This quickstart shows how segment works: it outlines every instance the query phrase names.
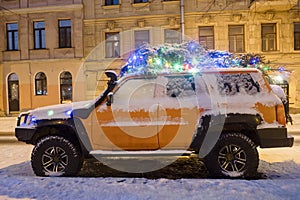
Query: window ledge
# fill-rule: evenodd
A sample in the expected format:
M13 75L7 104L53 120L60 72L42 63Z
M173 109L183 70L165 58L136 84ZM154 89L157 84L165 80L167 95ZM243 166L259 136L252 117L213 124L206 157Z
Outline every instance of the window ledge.
M57 48L53 48L56 49L73 49L73 47L59 47Z
M47 48L40 48L36 49L30 49L30 51L41 51L50 50Z
M267 51L261 51L264 53L277 53L281 51L279 50L271 50Z
M119 60L123 59L119 56L120 57L105 57L106 60L113 60L111 61L115 60Z
M17 52L21 50L18 49L16 50L5 50L2 52Z
M179 0L176 0L172 1L162 1L162 4L165 5L173 5L180 4L180 1Z
M103 4L102 9L107 10L119 9L120 8L120 4L116 5L104 5Z
M139 8L144 7L149 5L149 2L145 2L141 3L132 3L131 5L135 8Z
M260 51L264 54L268 54L270 55L273 54L277 54L282 52L279 50L274 50L272 51Z
M48 94L35 94L36 97L41 97L48 96Z

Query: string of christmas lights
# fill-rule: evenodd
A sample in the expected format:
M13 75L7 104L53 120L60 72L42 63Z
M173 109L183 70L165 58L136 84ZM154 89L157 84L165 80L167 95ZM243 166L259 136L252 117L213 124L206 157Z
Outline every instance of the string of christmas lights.
M180 44L166 44L158 46L150 46L149 44L145 44L136 50L134 52L128 59L126 65L123 66L120 72L120 77L129 74L151 74L153 75L161 73L188 72L194 73L199 72L204 69L237 67L244 68L256 68L260 70L264 73L271 70L277 70L281 72L287 71L283 66L276 69L272 68L269 64L264 61L264 57L258 54L239 54L237 55L226 51L212 50L208 50L206 49L196 41L191 41Z

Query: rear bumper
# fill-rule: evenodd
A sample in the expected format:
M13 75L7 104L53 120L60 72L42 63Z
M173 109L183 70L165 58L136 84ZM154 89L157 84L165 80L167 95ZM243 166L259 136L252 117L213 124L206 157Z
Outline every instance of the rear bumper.
M294 142L294 138L291 136L287 134L287 129L283 127L281 128L270 128L258 129L258 134L260 142L260 147L263 148L282 147L292 147Z
M15 130L15 135L18 140L21 141L28 143L32 143L31 142L36 130L34 127L16 127Z

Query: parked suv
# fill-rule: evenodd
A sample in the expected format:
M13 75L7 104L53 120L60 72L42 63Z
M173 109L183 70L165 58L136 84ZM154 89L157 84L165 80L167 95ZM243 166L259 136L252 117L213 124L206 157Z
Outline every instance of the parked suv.
M84 158L92 156L99 157L109 156L118 159L124 157L145 156L173 156L197 154L204 162L211 176L218 177L250 177L256 175L259 161L257 147L263 148L280 147L292 147L294 138L287 134L284 106L269 85L260 71L255 69L228 68L204 70L198 73L174 73L151 75L128 75L119 79L116 73L108 70L106 74L109 79L107 88L96 100L44 107L20 114L15 131L18 140L35 145L32 153L31 162L34 173L39 176L73 176L81 169Z

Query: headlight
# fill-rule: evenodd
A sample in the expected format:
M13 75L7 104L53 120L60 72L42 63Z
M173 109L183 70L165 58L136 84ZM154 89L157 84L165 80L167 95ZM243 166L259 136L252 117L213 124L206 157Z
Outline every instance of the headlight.
M29 114L26 121L26 125L34 124L36 121L36 117L30 114Z
M21 113L18 118L17 123L18 126L27 126L35 123L36 121L36 117L32 115L29 113Z

